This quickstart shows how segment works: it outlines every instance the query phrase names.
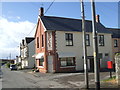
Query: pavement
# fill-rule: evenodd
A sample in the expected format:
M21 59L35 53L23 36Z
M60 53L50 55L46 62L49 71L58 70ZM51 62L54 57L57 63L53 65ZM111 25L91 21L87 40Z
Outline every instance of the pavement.
M26 71L28 70L23 70L23 72L31 74L35 77L40 78L44 79L42 80L46 79L52 81L54 81L62 85L64 85L68 88L84 88L85 84L84 79L84 74L83 72L71 73L47 73L33 72L30 70ZM112 83L104 82L103 80L110 78L110 72L106 71L102 71L104 72L100 72L100 78L101 88L117 88L117 84L116 83ZM89 72L89 87L91 88L95 88L94 78L94 74L93 72ZM115 76L115 72L112 72L112 76Z

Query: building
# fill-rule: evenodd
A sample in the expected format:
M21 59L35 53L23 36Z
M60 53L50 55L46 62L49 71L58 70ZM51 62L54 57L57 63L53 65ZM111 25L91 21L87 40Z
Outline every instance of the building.
M119 52L120 52L120 29L114 28L108 28L108 31L109 29L112 33L112 50L113 54L112 52L113 56L113 64L115 64L115 54Z
M23 39L21 44L20 45L20 53L22 65L22 68L34 68L35 66L35 58L32 57L32 56L35 52L35 43L34 45L35 41L33 37L25 37L25 39Z
M9 63L14 64L14 61L16 60L12 59L0 59L0 64L4 64Z
M21 57L20 56L16 56L16 58L14 64L20 63L21 61Z
M36 53L35 57L36 61L36 65L40 72L45 72L43 73L50 72L71 72L80 71L84 69L83 66L83 48L82 29L82 20L78 19L66 18L62 17L46 16L43 15L44 10L42 7L41 10L38 20L35 36L35 45ZM111 36L111 32L108 30L100 23L99 16L97 16L97 30L98 36L99 52L100 64L100 68L106 68L107 66L107 61L113 60L112 59L112 47L110 43L112 43ZM86 38L88 62L88 66L89 70L93 70L94 69L93 50L92 30L92 22L88 20L86 20L86 29L87 33L86 34Z

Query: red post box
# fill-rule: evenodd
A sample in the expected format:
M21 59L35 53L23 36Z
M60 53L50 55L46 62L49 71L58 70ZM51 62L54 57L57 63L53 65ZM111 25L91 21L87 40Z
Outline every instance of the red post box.
M112 61L107 61L108 69L112 69L113 68L113 64Z

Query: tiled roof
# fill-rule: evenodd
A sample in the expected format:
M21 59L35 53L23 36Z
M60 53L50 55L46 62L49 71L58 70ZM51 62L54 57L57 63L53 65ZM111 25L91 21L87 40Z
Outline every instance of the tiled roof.
M75 31L82 32L82 20L81 19L77 19L67 18L61 17L47 16L42 16L40 17L46 29L49 30L64 31ZM112 33L104 27L101 23L97 23L97 32L100 33ZM86 20L86 32L92 32L92 21Z
M120 29L110 28L107 29L110 30L112 34L112 38L120 38Z
M25 37L26 43L28 44L36 38L33 37Z

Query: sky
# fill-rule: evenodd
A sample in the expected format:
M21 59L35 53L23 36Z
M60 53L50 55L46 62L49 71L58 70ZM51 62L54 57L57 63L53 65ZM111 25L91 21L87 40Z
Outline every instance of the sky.
M41 0L41 2L1 2L0 5L0 44L0 58L7 58L9 59L11 54L12 59L16 57L16 55L19 55L19 46L23 38L24 39L26 37L33 37L35 33L36 26L38 18L39 10L40 7L44 7L45 10L45 12L51 3L52 2L44 2ZM96 14L99 14L100 16L100 21L105 27L114 28L118 28L118 2L97 2L95 3L96 7ZM45 14L45 16L56 16L61 17L74 18L81 19L81 6L80 2L54 2L50 8ZM86 2L84 3L85 7L85 18L86 20L90 20L92 19L91 14L91 4L90 2Z

